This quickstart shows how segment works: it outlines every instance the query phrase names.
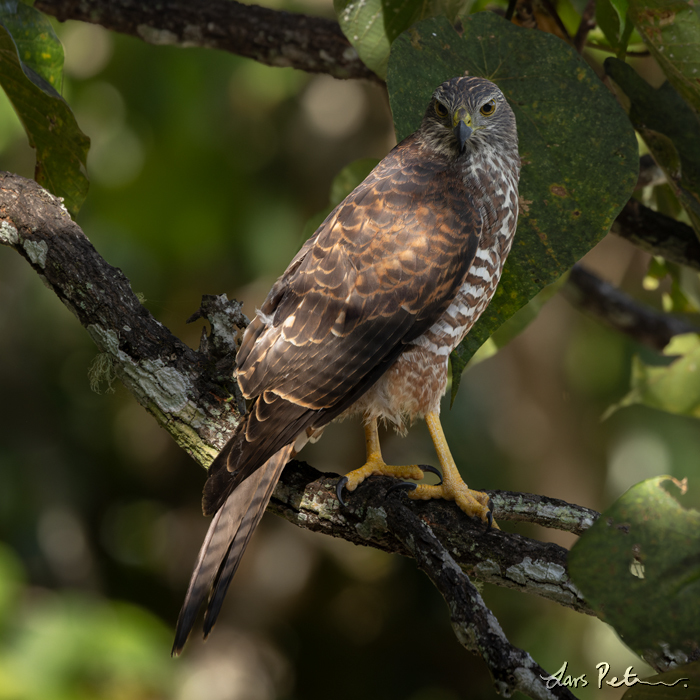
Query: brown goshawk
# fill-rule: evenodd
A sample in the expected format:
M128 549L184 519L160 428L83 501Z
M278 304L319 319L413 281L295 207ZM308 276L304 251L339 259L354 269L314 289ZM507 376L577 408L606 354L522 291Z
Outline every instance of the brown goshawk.
M426 419L440 462L444 481L439 485L419 485L408 494L413 498L444 498L455 500L467 514L492 522L487 495L468 489L454 463L439 422L440 401L446 387L449 353L459 344L493 297L516 229L520 162L515 117L501 91L490 80L463 76L445 82L434 92L419 130L397 145L347 198L332 211L279 278L244 335L237 359L237 377L244 397L256 400L212 465L204 491L204 513L215 514L199 555L178 623L173 652L179 654L193 626L201 603L209 596L204 622L205 638L213 626L229 584L287 461L334 419L358 413L365 423L367 463L341 481L352 492L366 476L379 473L420 480L424 472L416 465L397 467L385 465L380 449L376 423L381 418L403 432L416 416Z

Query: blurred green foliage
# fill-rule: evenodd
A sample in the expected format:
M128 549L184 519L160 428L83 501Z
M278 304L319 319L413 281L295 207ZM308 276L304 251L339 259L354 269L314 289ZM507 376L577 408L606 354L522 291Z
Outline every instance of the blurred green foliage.
M0 537L16 554L0 548L0 698L253 698L444 700L495 697L482 661L465 653L455 640L443 601L411 562L298 531L282 522L264 522L232 586L223 616L206 645L194 638L179 661L168 659L171 631L206 524L198 505L203 476L120 386L114 394L95 395L89 388L88 369L97 352L73 317L14 255L1 252L0 267ZM77 220L107 260L123 269L156 317L194 347L202 327L184 325L203 293L225 293L245 301L249 316L305 238L305 221L331 204L392 144L394 126L381 88L271 68L230 55L205 50L155 46L72 21L55 28L66 49L63 95L92 144L87 163L92 188ZM471 486L543 493L603 510L637 481L665 472L691 481L684 506L698 505L700 439L696 421L635 405L601 423L602 412L626 394L634 355L651 364L654 354L571 310L556 296L543 307L539 297L522 310L516 329L531 325L497 355L466 373L452 410L444 412L444 425L455 456ZM485 589L484 594L512 642L528 650L543 667L554 670L568 659L572 673L593 675L602 657L621 675L629 664L644 676L644 667L602 623L512 591ZM591 257L625 288L661 309L671 283L660 273L656 289L641 289L647 271L633 250L607 238ZM364 457L360 426L349 422L332 428L302 456L319 468L342 471L358 465ZM35 160L10 104L0 98L0 167L30 177ZM424 426L417 424L406 441L383 435L385 455L395 462L434 462ZM583 2L561 2L563 23L575 30ZM519 526L525 534L570 545L573 537ZM623 37L614 29L593 38L619 51ZM576 692L582 698L619 698L593 687ZM677 215L681 206L670 191L666 206ZM333 14L328 5L291 10ZM661 196L656 188L639 196L655 202Z

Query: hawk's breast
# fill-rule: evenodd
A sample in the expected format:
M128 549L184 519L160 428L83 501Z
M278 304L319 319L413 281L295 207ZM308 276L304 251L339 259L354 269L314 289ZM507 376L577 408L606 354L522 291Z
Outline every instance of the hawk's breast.
M465 185L479 207L483 224L479 245L469 270L453 301L429 329L413 341L380 379L352 408L352 413L362 413L368 418L382 418L394 424L401 432L414 418L438 411L441 398L446 388L448 357L467 334L492 299L500 280L504 264L512 245L518 214L518 189L519 163L505 161L492 151L489 157L472 161L464 173ZM491 177L494 172L506 175L497 181Z

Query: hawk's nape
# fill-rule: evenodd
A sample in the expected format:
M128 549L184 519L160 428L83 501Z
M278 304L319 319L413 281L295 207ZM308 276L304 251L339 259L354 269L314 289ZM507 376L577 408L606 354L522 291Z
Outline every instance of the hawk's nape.
M439 420L440 400L446 388L448 357L487 306L496 289L515 230L518 209L517 190L520 164L514 115L499 88L485 78L463 77L444 82L433 94L419 130L397 145L347 198L333 210L279 278L244 335L237 359L237 376L243 395L255 402L211 467L204 494L204 513L214 515L196 565L178 623L173 653L181 651L202 603L209 597L204 623L205 638L217 618L224 595L288 459L332 420L352 414L361 414L365 424L368 463L347 476L347 489L353 491L366 476L378 473L421 479L422 471L415 465L399 468L387 465L382 458L376 427L379 418L393 423L401 433L415 417L425 417L443 469L443 485L417 487L410 497L452 499L468 514L491 522L488 498L465 485L451 456Z

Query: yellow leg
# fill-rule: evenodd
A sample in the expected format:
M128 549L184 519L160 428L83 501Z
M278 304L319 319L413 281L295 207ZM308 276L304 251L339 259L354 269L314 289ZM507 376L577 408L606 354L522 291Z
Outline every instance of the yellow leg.
M408 479L419 480L423 478L424 474L422 469L416 465L400 466L387 465L383 459L379 441L377 423L376 419L365 423L366 454L367 458L364 465L346 475L347 480L343 486L349 491L353 491L368 477L372 475L384 475L396 477L400 479Z
M439 414L435 412L427 414L425 419L439 459L443 475L443 483L439 485L419 485L413 490L408 493L410 498L423 499L442 498L448 500L454 500L463 511L470 516L475 516L485 521L489 521L490 511L488 506L489 498L487 494L469 489L459 473L448 446L440 421ZM493 521L492 526L498 528L497 524Z

